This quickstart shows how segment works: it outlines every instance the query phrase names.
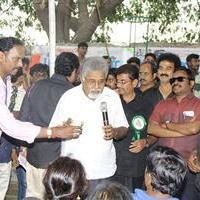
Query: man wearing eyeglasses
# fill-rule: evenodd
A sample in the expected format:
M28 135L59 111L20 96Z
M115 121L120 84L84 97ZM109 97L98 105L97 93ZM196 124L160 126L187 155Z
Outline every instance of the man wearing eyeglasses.
M174 97L164 100L160 101L156 106L150 118L148 128L148 133L157 137L159 137L159 145L171 147L181 154L185 160L189 160L188 159L191 153L195 150L197 146L197 142L198 134L200 130L200 100L193 95L192 91L194 84L194 79L193 75L189 69L181 68L174 72L173 76L170 80ZM192 186L189 190L188 188L192 181L189 177L189 182L187 182L183 198L181 199L199 199L195 197L191 198L192 194L196 193L191 191ZM188 190L190 195L191 196L185 196ZM196 126L193 125L196 124Z
M93 190L98 183L113 176L116 170L116 158L115 149L113 143L113 139L120 139L126 136L128 124L123 109L120 99L117 93L109 88L105 87L106 78L108 73L108 66L104 59L99 57L92 57L85 60L80 76L82 84L68 91L62 96L57 105L57 107L51 121L50 126L58 125L67 118L71 118L74 123L78 123L82 122L82 134L73 142L69 140L62 141L61 155L65 156L69 155L81 161L86 171L87 177L89 181L89 192ZM104 124L101 107L102 103L107 106L108 123Z
M126 64L119 67L116 72L117 82L117 87L126 117L129 124L129 130L126 138L114 142L116 150L117 162L117 170L113 178L113 180L118 182L126 186L132 193L135 188L142 188L144 180L144 173L146 165L146 156L148 152L148 147L156 141L156 138L152 136L147 136L147 130L146 132L147 125L145 117L142 112L146 109L142 105L142 101L139 93L134 90L138 84L139 72L138 68L133 66L129 64ZM132 124L139 124L139 130Z

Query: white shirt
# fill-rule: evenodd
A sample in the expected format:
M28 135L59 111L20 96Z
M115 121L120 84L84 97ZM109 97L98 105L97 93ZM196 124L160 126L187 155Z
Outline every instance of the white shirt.
M65 121L69 118L76 121L80 121L84 122L82 134L77 139L67 140L62 143L61 156L70 156L80 161L83 165L86 171L87 177L89 180L93 179L97 179L106 178L111 176L115 173L116 169L116 157L114 145L112 140L104 140L103 121L102 114L100 108L100 103L104 101L107 102L109 123L115 128L123 126L124 128L129 126L125 116L121 102L119 97L117 93L105 87L101 95L94 101L89 99L84 93L81 85L69 90L63 95L58 103L56 110L51 120L50 127L62 124Z
M26 122L22 122L18 120L16 120L12 114L8 109L7 106L9 105L9 101L11 92L11 84L9 79L7 82L7 86L4 82L0 76L0 137L2 132L1 131L3 131L8 135L12 137L32 143L39 133L41 128L41 127L33 125L33 124Z

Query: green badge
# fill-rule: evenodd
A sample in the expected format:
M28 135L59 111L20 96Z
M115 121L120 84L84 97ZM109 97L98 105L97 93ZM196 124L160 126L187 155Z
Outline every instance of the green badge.
M133 134L132 140L137 140L141 139L141 134L142 132L145 128L147 124L146 120L145 119L142 115L138 115L134 116L131 122L131 129L134 131L132 132Z

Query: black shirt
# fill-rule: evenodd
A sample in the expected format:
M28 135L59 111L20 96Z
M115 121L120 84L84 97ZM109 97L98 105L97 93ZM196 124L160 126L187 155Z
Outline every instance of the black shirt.
M135 177L139 177L144 175L144 172L146 164L146 160L147 150L146 148L140 152L138 153L133 153L129 151L129 147L131 143L133 134L132 135L132 131L129 127L129 130L127 135L128 136L123 139L119 141L114 142L116 150L117 171L116 172L117 175ZM140 95L136 95L134 100L130 101L132 102L127 103L121 98L122 103L125 114L129 124L130 126L133 116L138 115L143 115L143 110L142 106L141 97ZM142 132L141 139L146 137L146 129Z
M154 108L159 101L164 99L162 94L159 89L159 86L156 86L152 87L142 93L142 104L144 105L142 105L144 109L142 110L144 110L144 114L147 119L148 120L150 116L154 109ZM172 93L166 98L172 97L173 95L173 93Z
M73 87L71 83L63 76L58 74L54 74L50 79L45 79L37 82L27 93L22 104L20 112L20 120L25 121L31 122L36 125L43 127L48 127L49 124L54 112L58 102L61 96L68 90ZM28 148L27 153L27 161L32 165L37 168L47 168L48 164L56 159L60 156L61 144L59 139L51 139L53 140L45 139L36 139L34 143Z

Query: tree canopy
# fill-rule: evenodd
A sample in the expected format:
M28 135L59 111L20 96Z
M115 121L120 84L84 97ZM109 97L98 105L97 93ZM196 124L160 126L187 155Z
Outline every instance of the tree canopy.
M159 25L159 30L161 34L168 32L175 33L178 29L182 29L183 33L183 40L190 42L200 42L200 31L188 27L188 23L194 23L195 27L200 27L200 0L193 0L189 1L185 0L125 0L55 0L56 6L56 40L58 43L65 42L77 43L81 41L100 41L102 42L109 41L109 36L108 32L110 29L110 24L124 21L135 22L142 17L147 19L152 26L157 22ZM1 0L0 5L0 16L5 15L10 17L0 17L0 27L9 26L16 26L16 36L22 37L24 27L36 26L37 29L41 30L45 30L48 36L49 31L48 16L48 0ZM156 34L151 34L151 40L156 41L160 41ZM171 26L176 22L181 22L183 26ZM97 33L96 30L99 26L101 31ZM171 38L171 42L177 42L173 41L173 35Z

